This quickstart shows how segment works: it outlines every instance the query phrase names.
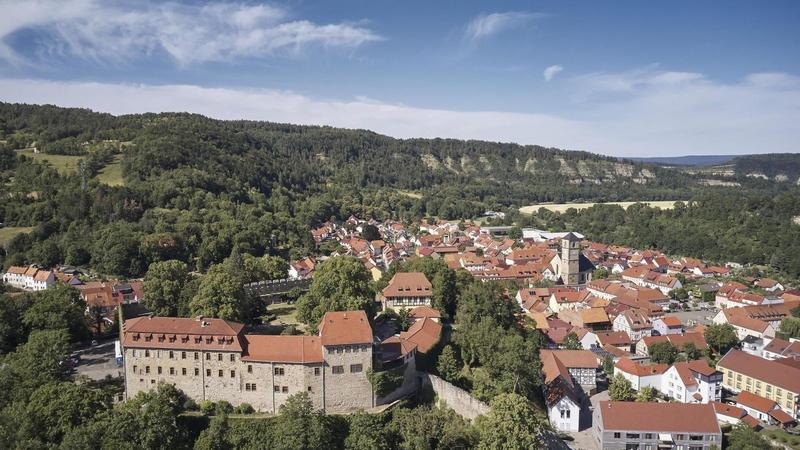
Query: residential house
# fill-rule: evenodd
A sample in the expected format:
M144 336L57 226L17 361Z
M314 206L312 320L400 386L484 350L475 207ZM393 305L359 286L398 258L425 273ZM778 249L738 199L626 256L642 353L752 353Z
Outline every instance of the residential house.
M664 295L668 295L672 290L682 288L682 283L678 279L672 276L650 270L648 266L636 266L625 270L621 274L622 279L633 283L642 286L660 290Z
M289 267L288 272L288 277L291 279L303 279L312 278L316 267L316 259L309 257L305 257L305 258L292 262Z
M800 402L800 369L797 365L797 361L791 358L785 358L770 360L749 354L736 349L732 349L718 361L717 369L723 373L723 388L735 393L746 391L774 401L785 411L795 418L799 417L798 403Z
M554 359L564 366L568 371L572 379L585 391L590 392L596 389L597 375L600 365L597 357L593 352L586 350L570 350L562 349L556 350L544 349L540 351L540 358L544 366L545 360Z
M653 335L683 334L684 330L683 325L678 317L672 316L663 316L665 317L658 318L653 321Z
M430 306L432 301L432 285L422 272L398 272L392 278L382 292L383 309L389 309L412 308L418 306Z
M756 280L754 284L759 287L765 290L770 292L783 291L785 287L778 281L773 279L767 278L762 278L757 280Z
M34 266L25 267L11 266L3 275L3 283L21 289L31 291L38 291L45 290L56 283L56 279L52 271L40 269Z
M783 411L775 401L756 395L747 391L742 391L733 398L736 406L747 412L747 414L768 425L776 425L787 426L796 422L795 418Z
M774 338L762 349L762 356L766 359L773 360L781 358L788 358L786 357L796 358L800 357L800 340L794 339L788 341L778 338Z
M587 306L585 303L590 295L588 291L584 290L582 291L560 291L552 293L549 300L549 306L551 311L557 314L562 310L583 308Z
M708 450L722 447L722 433L712 404L697 404L601 401L595 410L593 424L598 448L605 450L649 449L654 450L665 448L696 449Z
M595 331L609 330L611 327L611 323L607 314L603 308L585 308L581 309L563 309L559 314L559 318L565 321L575 327L584 328L588 330Z
M679 351L683 351L687 343L692 343L699 350L703 350L708 348L708 345L703 334L699 332L689 332L682 334L671 334L659 336L651 336L642 338L636 345L636 353L640 355L649 355L649 349L653 344L661 342L668 342L675 346Z
M552 427L560 431L579 431L582 406L586 401L585 395L568 369L561 360L551 353L543 353L540 357L542 362L543 384L543 392L549 420Z
M621 313L614 319L613 326L613 330L625 332L630 338L631 342L637 342L645 336L650 336L653 328L650 319L641 310L635 309L629 309Z
M412 308L409 312L409 317L412 323L426 318L436 322L441 322L441 313L437 310L428 306L417 306L419 307Z
M718 421L722 424L736 425L743 421L750 426L751 420L755 420L753 417L748 415L747 411L742 408L732 405L716 401L712 402Z
M616 363L614 367L614 375L621 374L624 378L630 382L634 390L638 391L647 386L660 391L662 388L662 375L671 367L666 364L640 364L627 357L622 357Z
M719 400L721 396L721 390L722 374L709 366L705 360L692 360L683 362L677 362L666 371L662 378L662 384L660 391L669 397L683 403L706 403Z
M599 331L596 332L598 344L601 348L607 345L617 348L626 352L631 352L632 342L628 334L623 331Z

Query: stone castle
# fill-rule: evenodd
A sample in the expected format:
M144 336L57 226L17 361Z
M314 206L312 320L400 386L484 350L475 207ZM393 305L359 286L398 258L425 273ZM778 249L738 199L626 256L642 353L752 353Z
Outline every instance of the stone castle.
M124 359L126 397L130 398L139 392L151 389L159 382L171 383L197 402L226 400L234 405L248 403L258 411L275 413L289 396L301 392L307 392L315 407L325 412L343 412L373 407L376 400L366 372L372 368L372 330L364 311L327 312L320 323L318 336L283 336L243 334L244 325L219 319L160 317L141 317L125 321L122 340Z

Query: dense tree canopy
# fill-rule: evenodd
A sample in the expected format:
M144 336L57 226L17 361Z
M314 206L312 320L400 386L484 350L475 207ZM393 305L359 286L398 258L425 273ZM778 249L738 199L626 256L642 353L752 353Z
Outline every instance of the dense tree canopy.
M371 285L371 276L359 259L344 256L330 258L318 266L312 283L308 292L300 298L297 304L298 317L312 327L316 327L323 315L328 311L361 310L367 311L369 318L373 317L372 310L372 305L374 301L374 292Z

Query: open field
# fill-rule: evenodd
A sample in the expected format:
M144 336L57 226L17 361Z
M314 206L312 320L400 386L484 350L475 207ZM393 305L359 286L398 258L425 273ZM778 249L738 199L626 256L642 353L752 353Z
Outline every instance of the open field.
M82 158L82 156L62 155L57 155L38 153L34 153L32 149L25 149L23 150L17 150L18 153L32 158L37 161L46 161L50 163L52 167L61 173L67 174L68 173L75 173L78 169L78 163Z
M12 239L17 235L21 233L26 233L32 231L34 227L4 227L0 229L0 247L4 246Z
M520 212L524 214L531 214L537 212L539 208L543 207L551 211L562 213L570 208L581 209L585 209L600 203L590 202L587 203L566 203L558 204L546 203L521 207ZM630 206L636 203L643 203L653 207L664 209L672 209L675 201L644 201L640 202L611 202L603 203L601 204L615 205L619 205L626 209Z
M122 170L121 161L122 155L117 155L111 163L110 163L99 172L95 178L102 183L111 186L122 186L124 183L122 175Z

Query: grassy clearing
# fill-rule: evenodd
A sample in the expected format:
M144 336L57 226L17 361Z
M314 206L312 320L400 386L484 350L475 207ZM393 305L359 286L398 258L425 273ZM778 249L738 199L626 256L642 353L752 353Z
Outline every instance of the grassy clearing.
M521 207L520 212L524 214L531 214L536 212L543 207L551 211L562 213L563 212L570 208L581 209L585 209L600 203L591 202L586 203L566 203L558 204L546 203ZM601 204L619 205L626 209L636 203L643 203L653 207L664 209L673 209L675 201L643 201L641 202L611 202L603 203Z
M424 196L422 194L416 193L412 191L398 190L397 192L405 196L416 199L420 199Z
M32 149L25 149L23 150L17 150L18 153L34 159L36 161L46 161L54 168L61 173L66 174L76 173L78 169L78 162L83 158L82 156L62 155L56 155L40 153L34 153Z
M4 227L0 229L0 247L4 247L7 243L17 235L21 233L26 233L32 231L34 227Z
M111 186L120 186L124 185L122 173L122 164L121 166L122 155L116 155L113 161L105 167L97 174L96 179L102 183Z

